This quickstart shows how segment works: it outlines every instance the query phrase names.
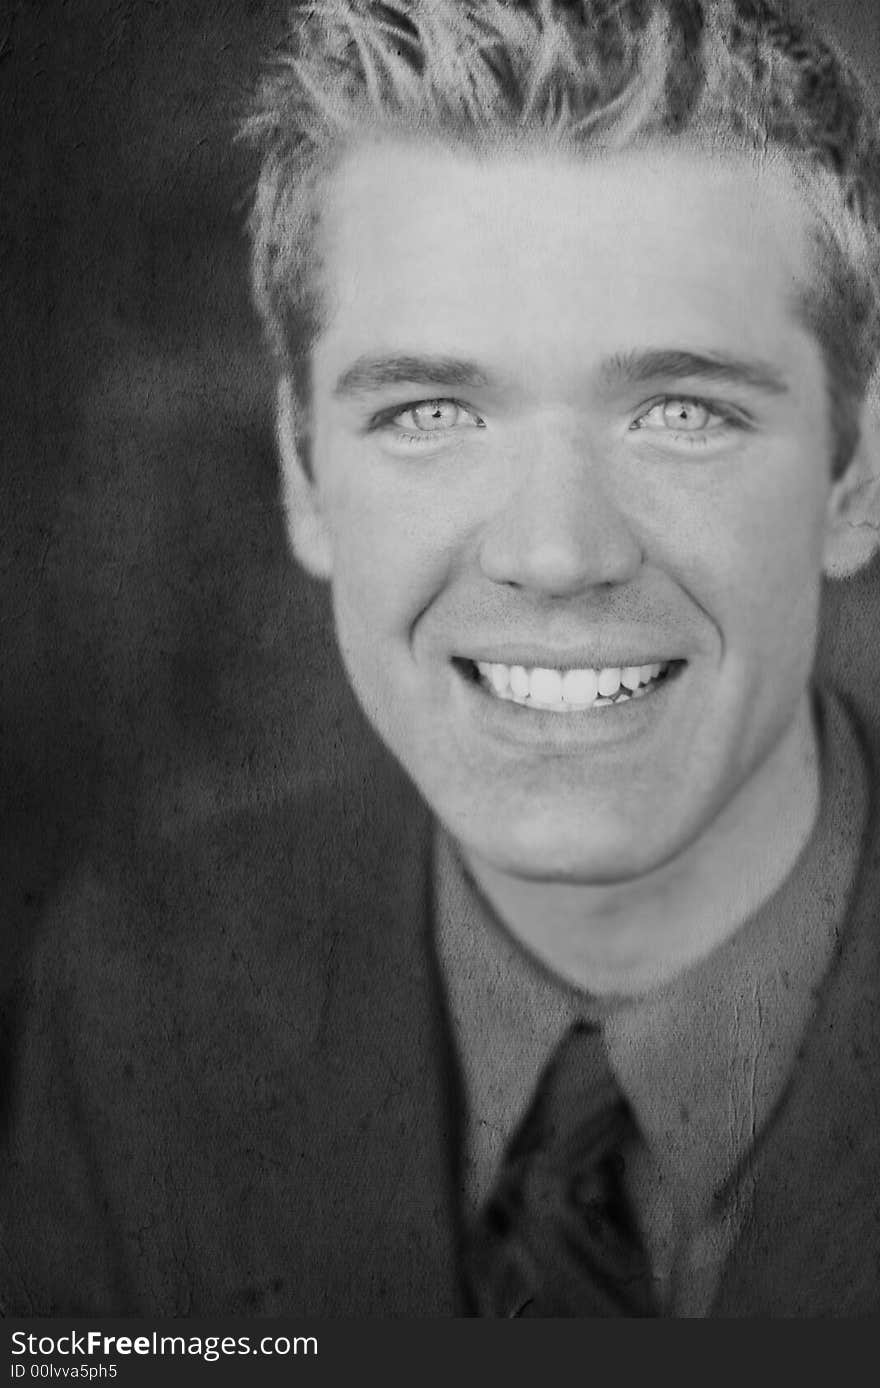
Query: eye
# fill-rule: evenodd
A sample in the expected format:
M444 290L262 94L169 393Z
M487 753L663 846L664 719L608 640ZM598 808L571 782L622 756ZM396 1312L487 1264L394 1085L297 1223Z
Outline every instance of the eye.
M442 399L423 402L411 406L396 416L393 422L405 429L429 433L443 432L456 427L464 413L462 409L455 401Z
M374 429L390 429L391 437L408 442L429 442L463 428L485 428L485 423L476 413L452 399L439 398L415 402L404 408L384 411L371 422Z
M738 421L732 416L713 409L706 403L698 399L683 397L666 397L652 405L630 425L630 430L643 430L654 434L703 435L735 426Z

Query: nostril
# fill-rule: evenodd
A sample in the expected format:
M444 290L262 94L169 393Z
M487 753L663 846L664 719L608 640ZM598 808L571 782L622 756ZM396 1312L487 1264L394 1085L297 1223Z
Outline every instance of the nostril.
M585 514L578 508L550 515L540 515L541 503L535 502L531 508L519 507L515 513L497 517L485 530L481 538L479 561L484 574L496 583L549 596L569 596L600 586L616 586L629 581L638 573L644 559L641 543L624 518L605 507L600 514Z

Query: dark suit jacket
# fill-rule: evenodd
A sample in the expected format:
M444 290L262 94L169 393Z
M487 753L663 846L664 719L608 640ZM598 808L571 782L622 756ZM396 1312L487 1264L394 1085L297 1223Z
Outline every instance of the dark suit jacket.
M6 1314L439 1316L461 1313L456 1271L455 1165L458 1086L430 943L429 816L401 773L378 749L361 757L342 784L311 790L282 806L211 823L80 876L62 901L39 946L25 997L28 1024L15 1063L15 1088L0 1161L0 1292ZM876 926L880 873L880 827L874 810L843 952L804 1050L800 1078L758 1159L755 1204L726 1266L714 1316L860 1314L880 1309L880 947Z

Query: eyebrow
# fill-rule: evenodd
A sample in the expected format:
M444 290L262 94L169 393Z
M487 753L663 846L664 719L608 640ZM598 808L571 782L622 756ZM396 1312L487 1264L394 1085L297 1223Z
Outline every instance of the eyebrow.
M490 388L492 380L485 370L472 361L448 356L423 356L405 355L371 356L367 355L358 358L340 374L334 388L334 397L341 398L365 394L400 384L429 382L433 385L449 389Z
M775 366L761 360L732 357L722 353L697 353L675 349L654 349L645 351L616 353L601 363L600 376L606 388L635 384L643 384L663 378L700 380L708 383L737 385L772 395L786 394L789 388L786 378Z
M599 368L599 378L606 389L643 384L662 379L689 379L721 385L731 384L773 395L785 394L789 388L785 378L772 364L756 359L745 359L721 353L700 353L671 348L616 353L604 359ZM454 390L490 388L497 383L487 371L474 361L445 355L391 355L362 355L342 372L336 382L333 393L336 398L354 397L403 384L429 383L433 386Z

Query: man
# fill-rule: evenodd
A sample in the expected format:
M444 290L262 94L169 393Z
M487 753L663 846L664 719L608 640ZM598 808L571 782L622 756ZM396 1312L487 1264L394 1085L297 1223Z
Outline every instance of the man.
M357 701L393 758L367 742L335 785L85 876L66 900L36 962L10 1134L4 1220L6 1310L29 1312L579 1315L859 1314L880 1305L880 1154L876 820L870 755L852 714L811 683L823 577L855 573L876 549L874 379L880 347L880 148L857 83L827 47L768 7L743 1L327 3L294 12L293 53L268 76L251 130L264 150L253 225L256 293L279 358L278 432L290 543L307 570L330 583L340 652Z

